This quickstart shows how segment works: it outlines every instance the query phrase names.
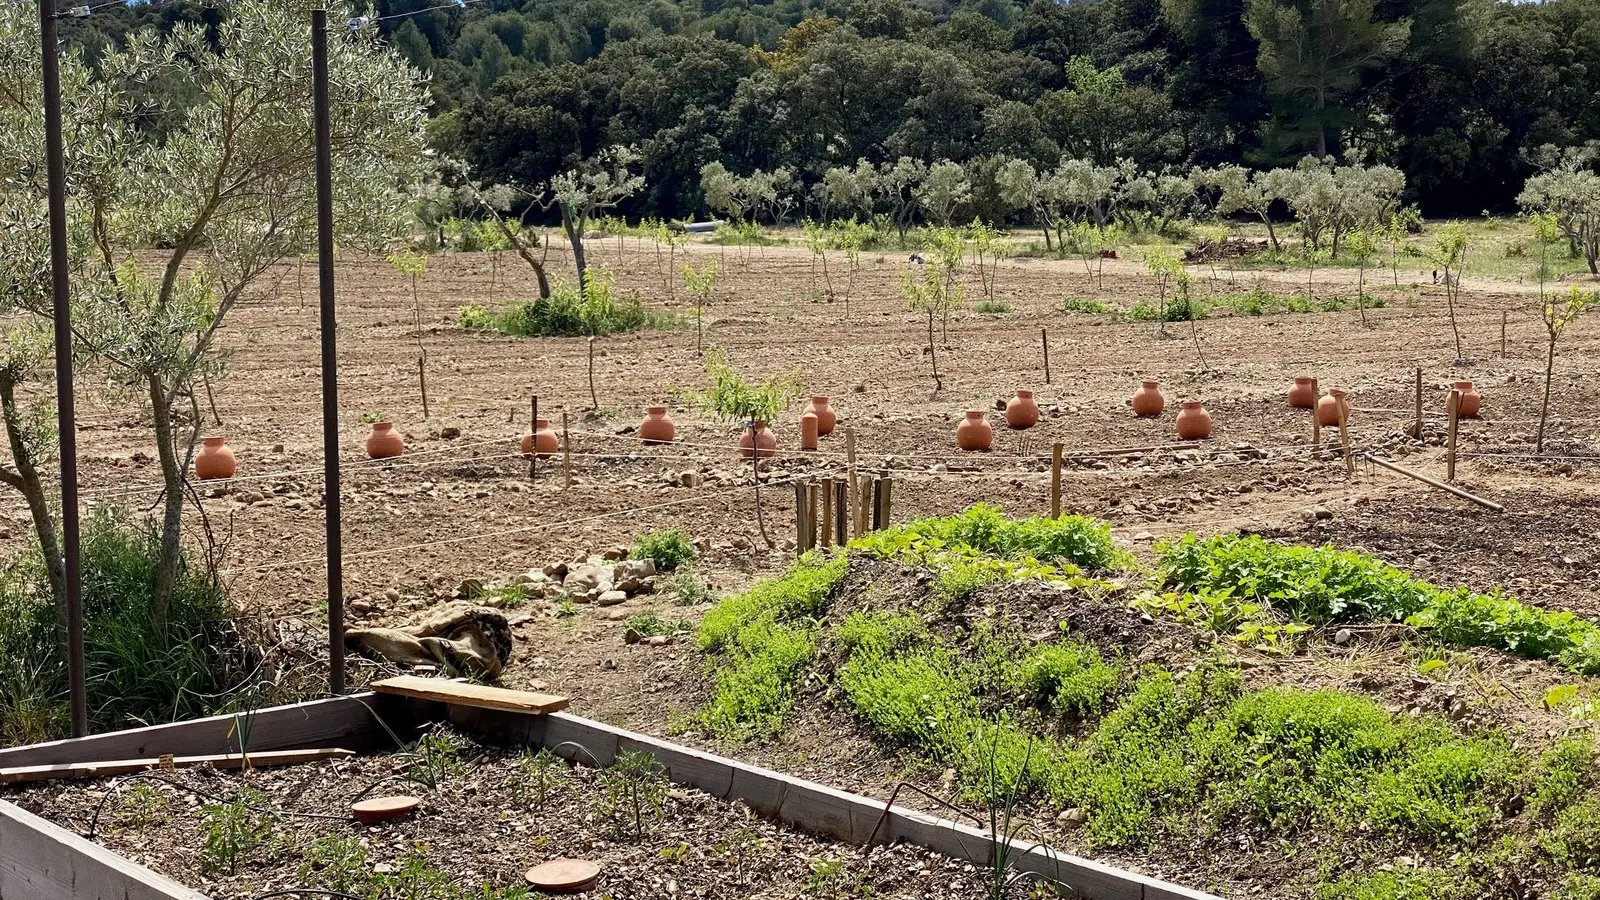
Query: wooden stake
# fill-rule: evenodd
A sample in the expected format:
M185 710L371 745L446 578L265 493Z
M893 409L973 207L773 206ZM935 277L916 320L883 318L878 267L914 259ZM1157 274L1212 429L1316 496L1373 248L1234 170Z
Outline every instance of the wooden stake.
M882 489L882 507L881 528L889 528L892 523L892 490L893 480L892 476L886 473L881 479Z
M804 554L807 550L806 539L808 531L805 520L806 516L806 487L804 483L796 481L794 485L796 497L796 532L795 549L797 556Z
M825 534L827 529L825 525L819 529L818 510L819 500L818 495L819 491L817 483L813 481L808 483L806 487L807 550L814 549L818 544L818 531L821 530Z
M1458 424L1459 420L1460 390L1452 389L1447 401L1447 411L1448 423L1446 457L1447 467L1447 474L1446 481L1454 482L1456 473Z
M1321 438L1320 433L1320 400L1322 396L1317 378L1312 378L1311 385L1314 397L1312 423L1313 421L1312 442L1315 447L1320 449Z
M821 497L820 542L822 547L827 548L832 546L834 542L833 537L835 529L834 522L834 510L835 478L828 477L821 480Z
M425 421L432 417L430 413L426 381L425 363L426 359L425 356L418 356L419 383Z
M572 451L569 427L569 419L568 412L563 408L562 417L562 423L563 429L562 434L564 481L564 489L570 490L572 483Z
M857 482L856 463L856 445L852 427L847 427L845 432L847 460L846 495L846 501L848 505L851 526L850 531L853 536L859 536L859 529L854 526L858 518L855 511L859 502L859 487Z
M834 518L832 524L835 534L835 543L841 547L848 543L847 513L848 507L847 498L849 494L847 480L841 479L834 484Z
M1063 451L1063 445L1060 441L1053 444L1052 460L1051 513L1051 518L1061 518L1061 486Z
M529 474L530 482L536 484L537 478L536 466L538 457L537 444L538 398L536 394L531 396L531 404L530 435L532 435L533 452L529 454Z
M1051 383L1051 376L1049 356L1049 350L1047 329L1042 327L1041 330L1041 339L1043 348L1043 352L1045 379L1047 385Z
M1414 393L1415 411L1415 420L1412 430L1412 436L1418 440L1423 438L1423 394L1422 369L1418 367L1415 374L1415 389Z
M873 477L872 482L872 501L870 527L871 531L879 531L882 527L883 482L881 477Z
M873 489L873 481L872 476L864 474L859 476L857 484L857 498L854 534L857 538L864 536L867 532L870 521L870 513L875 499Z
M1461 489L1428 476L1402 467L1389 460L1367 453L1366 458L1369 462L1403 475L1410 477L1497 512L1504 512L1504 507L1497 503L1473 495Z
M1341 452L1345 461L1345 466L1348 474L1354 474L1354 460L1351 454L1348 426L1348 403L1342 402L1337 407L1339 419L1338 423Z
M1502 310L1501 337L1501 342L1500 354L1503 360L1506 356L1506 339L1508 311Z

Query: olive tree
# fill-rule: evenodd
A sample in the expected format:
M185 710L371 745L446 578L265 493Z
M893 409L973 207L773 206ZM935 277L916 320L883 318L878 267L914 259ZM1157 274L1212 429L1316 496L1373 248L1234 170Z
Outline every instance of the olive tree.
M618 206L623 201L644 187L644 177L631 172L631 167L639 162L639 154L633 147L612 147L551 179L542 203L547 209L554 208L559 214L573 253L580 289L588 287L587 268L583 240L590 219Z
M231 312L262 274L312 243L317 221L312 134L311 39L303 6L264 0L236 0L211 35L200 25L178 24L164 35L148 30L131 34L123 47L104 54L92 71L74 55L64 61L64 102L72 116L69 134L69 230L89 244L82 264L73 272L79 343L109 375L136 391L147 405L162 476L161 555L154 588L156 616L165 618L179 564L183 491L200 424L193 385L220 366L216 338ZM330 30L329 55L335 218L340 244L377 250L411 224L409 187L426 175L426 95L419 75L381 45L372 29L348 30L341 24ZM154 246L169 248L153 272L136 260L137 251ZM153 95L152 81L171 89Z
M1518 203L1525 211L1552 214L1556 226L1569 243L1572 254L1585 260L1591 274L1600 274L1600 174L1583 167L1586 160L1583 154L1568 153L1546 171L1529 178L1518 198Z
M930 218L941 227L949 228L955 216L957 209L971 200L971 185L961 164L942 159L930 166L922 183L915 191L917 202Z

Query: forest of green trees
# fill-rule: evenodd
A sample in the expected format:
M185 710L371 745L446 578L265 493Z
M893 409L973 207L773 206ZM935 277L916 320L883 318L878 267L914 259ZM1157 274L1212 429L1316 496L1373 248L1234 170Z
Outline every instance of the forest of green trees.
M1001 161L1020 159L1045 172L1067 157L1109 167L1125 159L1143 171L1237 164L1256 169L1290 165L1308 153L1394 167L1405 174L1405 198L1431 217L1511 210L1548 146L1572 148L1600 139L1600 0L1513 3L1473 0L731 0L378 0L367 14L397 50L431 78L436 147L468 162L480 180L536 185L608 147L635 147L647 187L621 210L633 216L684 217L710 212L702 193L702 167L717 162L734 174L788 172L804 205L830 169L870 162L949 160L965 167L976 192ZM98 10L87 20L68 22L67 37L91 53L137 25L217 16L202 0L174 0Z

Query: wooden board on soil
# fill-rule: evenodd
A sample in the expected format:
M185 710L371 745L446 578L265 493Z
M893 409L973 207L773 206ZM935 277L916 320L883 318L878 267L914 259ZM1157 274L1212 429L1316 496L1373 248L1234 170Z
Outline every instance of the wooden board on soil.
M284 766L324 760L354 757L355 753L345 748L320 749L265 752L245 755L235 754L165 757L66 764L28 766L0 769L0 785L63 778L80 778L103 777L141 772L152 769L207 767L222 769L243 768L247 762L252 767Z
M371 686L373 691L458 705L532 713L558 712L569 707L569 700L565 697L493 687L462 682L403 675L375 682Z

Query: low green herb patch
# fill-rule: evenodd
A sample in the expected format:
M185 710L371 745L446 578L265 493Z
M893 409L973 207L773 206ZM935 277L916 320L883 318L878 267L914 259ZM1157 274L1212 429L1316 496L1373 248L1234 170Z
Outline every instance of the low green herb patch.
M1160 548L1159 575L1163 583L1238 601L1267 604L1299 621L1317 624L1365 620L1403 622L1433 632L1439 639L1459 645L1492 647L1532 658L1558 661L1582 675L1600 674L1600 626L1569 613L1544 610L1496 593L1482 595L1462 588L1447 590L1415 578L1401 570L1362 554L1333 548L1280 545L1255 536L1222 535L1204 540L1191 535Z
M1081 516L1015 518L1006 518L997 507L981 503L953 516L925 518L870 534L850 545L882 557L903 557L926 562L942 553L953 555L983 554L1017 562L1048 563L1076 575L1079 571L1104 572L1132 562L1132 557L1114 545L1108 522Z

